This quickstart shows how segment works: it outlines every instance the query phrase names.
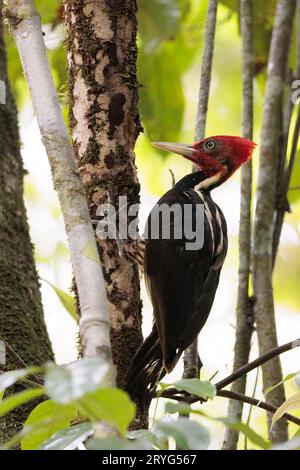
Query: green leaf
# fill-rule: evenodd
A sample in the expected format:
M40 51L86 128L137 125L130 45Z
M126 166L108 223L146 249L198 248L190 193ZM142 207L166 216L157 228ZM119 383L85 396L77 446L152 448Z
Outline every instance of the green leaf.
M40 450L72 450L76 449L78 445L90 436L93 432L91 423L85 423L76 425L66 429L58 431L56 434L46 441L40 446Z
M30 367L32 368L24 369L20 369L6 372L1 374L0 377L0 391L3 391L14 384L18 381L24 379L28 376L36 373L41 369L37 367Z
M180 2L177 0L139 0L138 3L139 8L138 12L139 32L142 38L144 48L147 50L147 53L152 53L160 44L164 40L171 40L178 33L180 28L181 12Z
M45 377L45 384L48 395L56 402L62 404L67 404L82 397L87 393L92 392L101 387L105 386L105 380L109 371L109 365L100 358L97 357L79 360L66 365L58 366L52 363L47 366Z
M183 379L174 383L174 387L179 391L184 391L191 394L199 397L205 399L210 399L214 398L216 394L216 390L215 386L208 381L203 381L196 379Z
M171 414L180 413L188 415L194 412L198 410L193 410L191 406L189 404L182 402L177 403L175 402L167 402L165 405L165 413Z
M47 23L54 21L57 17L59 9L61 5L61 0L36 0L36 6L41 17L41 19L44 24Z
M170 437L174 438L178 447L183 450L204 450L208 448L210 441L210 435L208 430L198 423L197 423L186 418L179 418L175 421L166 422L156 422L151 431L160 439L167 439Z
M11 411L19 406L24 404L33 399L45 394L45 390L42 386L38 388L35 388L22 391L3 399L0 404L0 417Z
M85 395L79 400L77 401L79 413L93 421L105 421L115 426L121 435L125 435L129 425L135 416L135 406L128 396L128 394L121 390L116 388L105 388Z
M118 437L110 437L112 438L98 439L91 439L87 441L86 446L87 450L149 450L153 448L149 442L145 442L141 440L132 440L122 439Z
M147 442L158 447L159 447L157 438L150 430L146 429L138 429L140 430L130 431L126 434L129 439L134 439L140 441Z
M207 2L193 2L182 0L157 0L151 1L145 0L140 3L146 7L139 10L143 18L139 23L141 27L141 46L138 58L139 79L143 86L140 91L141 98L140 103L141 114L147 133L151 140L177 141L179 137L185 105L185 100L182 87L183 73L191 66L196 54L200 52ZM156 3L165 4L168 8L155 8ZM156 33L156 27L161 31ZM144 19L147 14L147 21Z
M202 411L197 409L193 409L190 405L183 403L178 403L168 402L165 406L166 413L174 414L176 413L187 414L185 415L195 414L211 420L219 422L223 424L227 427L242 433L254 444L260 448L265 450L270 448L270 443L252 429L249 425L242 423L235 423L226 417L220 417L216 418L206 414Z
M70 422L76 417L76 406L72 405L67 405L61 406L51 400L46 400L35 407L25 422L23 436L21 439L21 444L22 450L33 450L38 448L45 441L55 434L56 432L69 426ZM25 431L29 429L28 433Z
M259 72L265 68L267 64L271 39L272 31L276 8L277 0L264 0L263 2L260 0L253 0L253 14L254 36L255 64L256 68L256 72ZM240 6L239 0L222 0L220 1L239 16Z
M59 298L62 304L66 310L76 322L78 321L78 317L75 306L75 301L73 297L68 293L62 290L62 289L46 280L47 279L41 279L45 282L50 285L55 292Z
M299 201L300 195L300 150L298 150L297 153L294 163L291 179L290 185L290 189L288 193L288 199L290 204L294 204Z
M281 381L275 385L266 389L264 393L266 395L271 392L271 391L275 389L286 382L296 377L299 373L299 371L298 371L294 373L291 373L285 376L282 381Z
M170 57L170 54L167 52L147 57L141 53L139 59L140 79L143 83L143 87L140 91L141 101L141 115L146 127L147 133L151 140L177 141L181 127L185 103L181 82L181 74L178 69L174 57ZM169 76L173 78L169 81L162 78Z
M271 427L273 427L276 422L286 413L291 410L292 410L300 408L300 392L287 399L281 406L280 406L274 414L273 417Z
M271 444L267 441L255 431L248 425L244 423L234 423L229 420L230 419L224 418L222 418L218 420L222 422L227 426L225 427L227 427L236 431L240 432L246 436L252 443L256 445L260 448L266 450L270 448Z

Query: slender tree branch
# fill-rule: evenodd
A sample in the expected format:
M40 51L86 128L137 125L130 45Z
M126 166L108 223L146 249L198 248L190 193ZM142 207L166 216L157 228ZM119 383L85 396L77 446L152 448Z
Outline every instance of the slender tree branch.
M30 91L34 110L37 118L43 142L47 152L53 178L54 186L58 193L66 230L69 241L72 263L79 295L81 309L80 332L82 339L84 355L88 356L101 355L110 366L111 374L110 382L114 385L114 378L111 355L111 349L109 332L110 326L104 280L84 190L81 181L67 130L64 121L53 79L45 51L40 18L32 0L7 0L6 17L16 42Z
M215 396L226 398L255 406L262 409L271 412L273 415L277 410L277 408L270 404L261 400L256 399L239 393L228 390L218 390ZM189 394L185 392L179 392L174 389L169 389L159 394L160 397L190 404L190 405L198 402L202 403L203 401L199 397ZM300 419L288 413L283 414L283 418L299 426L300 426Z
M252 160L248 164L243 166L241 170L241 193L239 239L239 265L238 288L238 295L236 311L236 326L233 370L239 369L244 364L248 362L250 352L253 327L253 303L249 296L249 284L251 257L251 236L252 216L251 212L252 196ZM253 140L253 91L254 69L253 23L252 0L241 0L240 5L240 13L242 44L243 93L243 137ZM232 399L229 403L228 416L233 422L240 422L242 418L243 407L243 403ZM232 429L226 429L223 447L224 450L236 450L238 441L238 432ZM246 389L246 376L242 376L239 380L235 381L232 386L232 391L244 394Z
M297 148L299 139L300 131L300 107L299 105L298 110L297 118L293 135L292 147L290 156L287 167L283 176L282 187L280 194L280 203L277 211L273 239L273 267L275 264L280 240L285 214L290 209L288 201L288 197L289 187L294 166L295 160L297 153Z
M5 347L17 360L22 368L26 368L30 367L28 365L13 348L0 334L0 340L5 343ZM43 380L42 379L38 374L34 373L35 374L32 374L36 379L38 383L38 385L42 385L43 384ZM35 383L34 383L35 385L37 384Z
M209 99L214 48L217 18L218 0L209 0L206 22L203 55L201 68L201 72L199 93L195 131L195 140L197 141L204 138L206 126L208 105ZM188 378L197 377L200 372L200 367L201 361L199 360L198 349L198 340L197 337L191 346L184 352L184 370L183 377ZM198 171L198 169L194 166L192 171Z
M275 265L285 214L289 209L288 196L289 186L294 165L299 137L300 125L300 106L298 109L298 114L293 136L293 140L291 154L286 168L287 151L288 147L288 141L290 130L291 120L294 108L294 104L292 98L293 91L292 87L292 83L289 83L289 91L286 106L286 111L284 114L283 139L283 144L281 158L281 164L278 175L278 185L277 208L273 239L273 266ZM296 31L296 66L295 75L296 79L300 79L300 0L297 0Z
M208 105L210 90L211 76L213 59L216 28L218 3L218 0L210 0L209 3L206 21L204 44L204 49L202 63L200 85L198 104L196 122L195 136L196 140L204 139L205 135Z
M270 404L266 402L235 392L228 390L217 390L216 396L238 401L249 404L270 412L274 414L277 410L277 408ZM198 402L202 403L203 401L199 397L182 392L180 393L174 389L166 390L158 396L168 399L177 400L175 401L191 404L197 403ZM283 416L284 419L300 426L300 419L290 414L286 413Z
M232 400L236 400L256 406L272 413L276 412L277 408L271 404L262 401L231 390L223 390L223 387L228 385L277 356L295 348L300 347L300 338L299 338L269 351L248 364L240 368L232 374L215 384L216 388L216 396L228 398ZM186 392L181 392L174 388L169 388L169 389L157 392L156 396L167 398L191 404L195 403L199 401L202 402L206 401L194 395L192 395ZM300 419L286 413L283 417L287 420L292 422L300 426Z
M220 390L217 392L217 396L232 399L230 400L235 400L255 406L265 410L274 414L278 409L272 405L260 400L235 392L227 390ZM292 415L286 413L282 416L286 420L292 422L300 427L300 419Z
M282 354L283 353L296 348L300 346L300 338L296 340L274 348L259 357L253 361L241 367L225 378L215 384L217 389L220 390L237 380L251 371L264 364L274 358Z

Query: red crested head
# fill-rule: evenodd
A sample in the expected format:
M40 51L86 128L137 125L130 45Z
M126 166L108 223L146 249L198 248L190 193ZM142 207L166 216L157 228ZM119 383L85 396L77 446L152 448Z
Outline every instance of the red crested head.
M192 145L178 144L158 142L153 145L165 150L179 154L192 161L197 168L202 172L209 181L206 187L217 186L221 184L225 181L243 164L250 160L256 144L249 140L241 137L220 135L207 138L199 141Z

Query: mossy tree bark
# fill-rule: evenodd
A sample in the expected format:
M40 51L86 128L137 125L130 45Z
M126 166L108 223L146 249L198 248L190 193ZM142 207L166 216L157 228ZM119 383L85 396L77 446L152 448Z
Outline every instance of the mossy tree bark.
M24 362L27 366L40 364L53 359L53 353L45 325L38 278L33 257L33 248L30 240L26 214L23 198L23 183L24 171L21 158L16 108L9 87L7 78L5 49L3 39L2 12L2 0L0 0L0 80L6 84L6 104L0 104L0 272L0 337L7 343L6 352L6 364L0 364L1 370L10 370L24 367ZM28 414L36 403L32 402L27 405L20 407L0 420L0 441L6 440L17 432L21 427ZM21 390L24 385L18 385L9 389L9 394Z
M136 13L137 8L135 0L100 0L96 1L84 0L65 0L65 19L67 30L67 40L70 104L70 124L75 151L82 180L85 187L92 219L96 219L96 212L99 205L107 202L108 194L112 203L118 208L118 196L126 196L128 204L136 204L139 200L139 187L135 165L134 145L141 128L137 107L138 99L138 84L136 74L136 60L137 56L136 39L137 26ZM111 324L111 338L114 363L117 369L117 384L122 388L131 359L142 341L141 320L141 307L138 270L137 266L120 257L115 240L99 240L99 250L107 287ZM147 416L140 416L140 426L147 426Z

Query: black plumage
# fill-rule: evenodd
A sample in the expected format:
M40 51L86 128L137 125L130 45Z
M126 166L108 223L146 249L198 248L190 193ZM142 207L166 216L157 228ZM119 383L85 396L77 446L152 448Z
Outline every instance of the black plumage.
M197 186L206 178L200 171L186 176L181 180L159 200L149 216L146 228L150 237L144 241L144 270L145 278L153 306L154 322L152 331L134 357L127 379L127 390L133 399L141 402L153 395L158 380L173 369L182 353L195 339L205 324L212 306L219 281L220 273L227 251L227 228L223 213L211 197L209 188L197 190ZM163 239L162 234L162 219L159 225L160 231L157 239L151 238L151 227L153 223L151 215L164 204L170 207L175 203L181 207L188 205L192 208L189 222L195 229L196 225L196 208L201 204L204 208L204 243L201 249L196 250L187 250L185 245L188 241L183 233L182 239L175 239L173 231L174 226L178 221L175 215L163 223L170 225L170 239ZM183 219L178 222L183 224Z

